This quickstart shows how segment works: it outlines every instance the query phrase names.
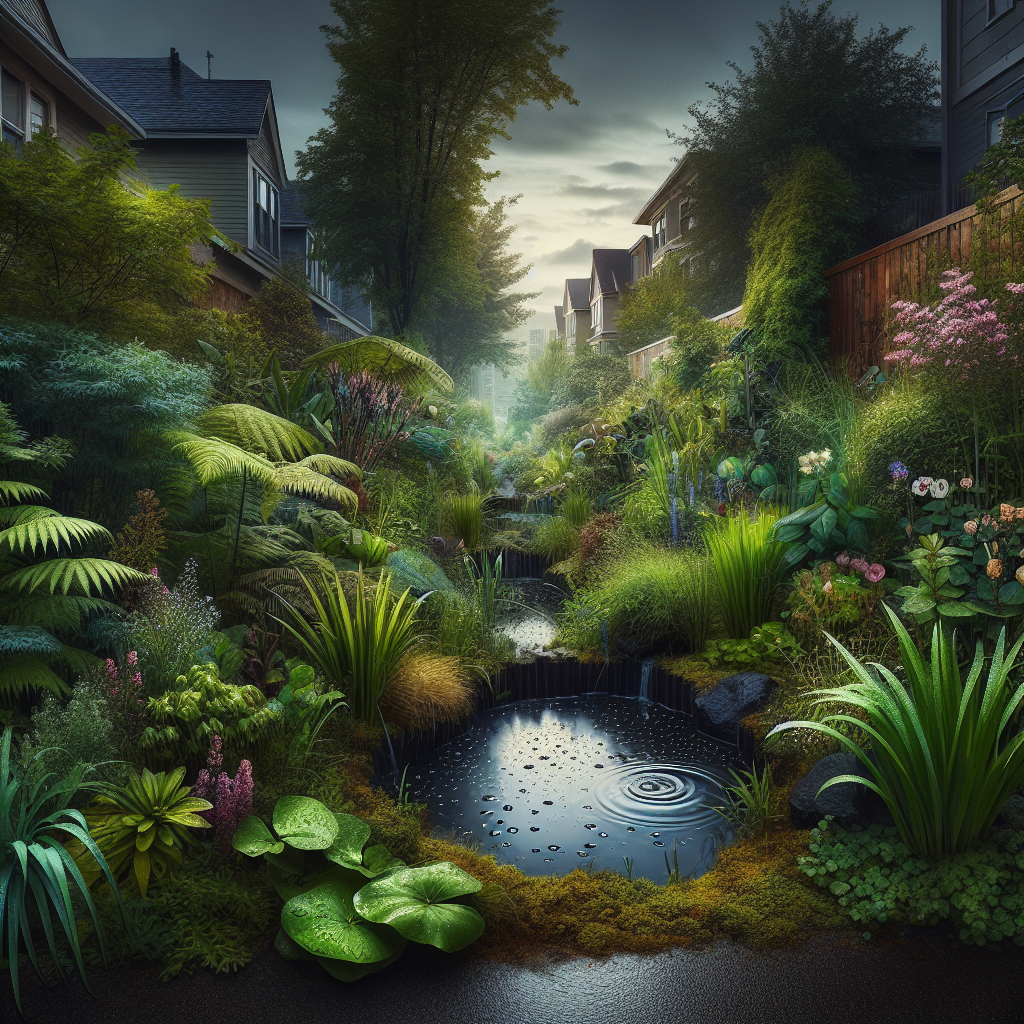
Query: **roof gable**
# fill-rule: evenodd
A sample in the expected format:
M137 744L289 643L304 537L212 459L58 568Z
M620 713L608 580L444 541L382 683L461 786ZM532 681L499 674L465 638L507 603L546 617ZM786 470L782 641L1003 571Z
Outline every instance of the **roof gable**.
M591 298L595 297L598 292L603 295L619 293L630 284L631 276L631 260L630 251L626 249L593 249L592 289Z
M589 296L590 288L590 278L582 278L580 279L566 279L565 284L563 311L568 312L574 310L588 309L590 302Z
M232 80L203 78L175 57L161 58L74 58L71 62L89 79L135 118L151 137L170 136L229 137L255 138L259 136L271 97L270 80Z
M63 56L66 55L46 6L44 0L0 0L0 3L18 17Z

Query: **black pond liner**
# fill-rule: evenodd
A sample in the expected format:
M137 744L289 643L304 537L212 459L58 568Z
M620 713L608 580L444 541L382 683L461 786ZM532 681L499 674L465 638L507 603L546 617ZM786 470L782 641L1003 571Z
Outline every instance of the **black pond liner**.
M374 757L378 781L395 793L404 771L407 799L428 805L433 833L460 839L533 876L558 873L592 865L665 882L669 869L697 877L712 865L716 849L733 838L725 820L712 809L724 801L723 787L732 782L730 770L753 765L756 740L745 730L717 734L695 715L691 684L649 661L599 664L541 659L533 664L510 664L493 679L483 707L470 722L391 737L395 761L386 743ZM500 705L493 697L506 694Z

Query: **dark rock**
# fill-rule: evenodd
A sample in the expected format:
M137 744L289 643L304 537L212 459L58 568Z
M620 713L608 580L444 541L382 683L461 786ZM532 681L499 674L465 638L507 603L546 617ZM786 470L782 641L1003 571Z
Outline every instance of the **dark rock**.
M850 774L863 775L864 771L856 755L849 753L835 753L827 756L818 761L796 786L790 799L791 820L796 828L803 829L815 828L826 815L831 815L836 824L844 827L869 825L871 818L867 798L868 788L858 783L840 783L817 795L822 786L833 777Z
M736 729L743 718L761 709L766 699L776 687L775 681L769 676L761 672L747 671L729 676L719 681L711 691L696 698L694 702L701 727L730 740L734 739Z
M1019 831L1024 830L1024 796L1017 794L1013 794L1004 805L996 821L996 827L1002 826Z

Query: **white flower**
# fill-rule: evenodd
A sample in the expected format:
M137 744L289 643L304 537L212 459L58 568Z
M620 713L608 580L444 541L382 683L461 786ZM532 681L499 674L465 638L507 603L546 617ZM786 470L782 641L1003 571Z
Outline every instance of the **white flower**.
M911 485L911 492L919 496L923 496L927 494L932 483L932 478L923 476L916 479Z
M947 480L941 478L931 482L928 489L932 497L937 498L943 498L949 493L949 484Z

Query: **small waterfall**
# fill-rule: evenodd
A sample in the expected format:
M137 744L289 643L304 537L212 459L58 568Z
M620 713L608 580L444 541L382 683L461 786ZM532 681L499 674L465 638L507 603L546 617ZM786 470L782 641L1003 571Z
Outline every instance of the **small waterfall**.
M396 757L390 735L382 713L378 706L378 711L384 731L391 763L393 775L398 776L398 766Z
M642 662L641 669L639 699L644 702L650 702L649 690L651 673L655 662L655 658L648 658Z

